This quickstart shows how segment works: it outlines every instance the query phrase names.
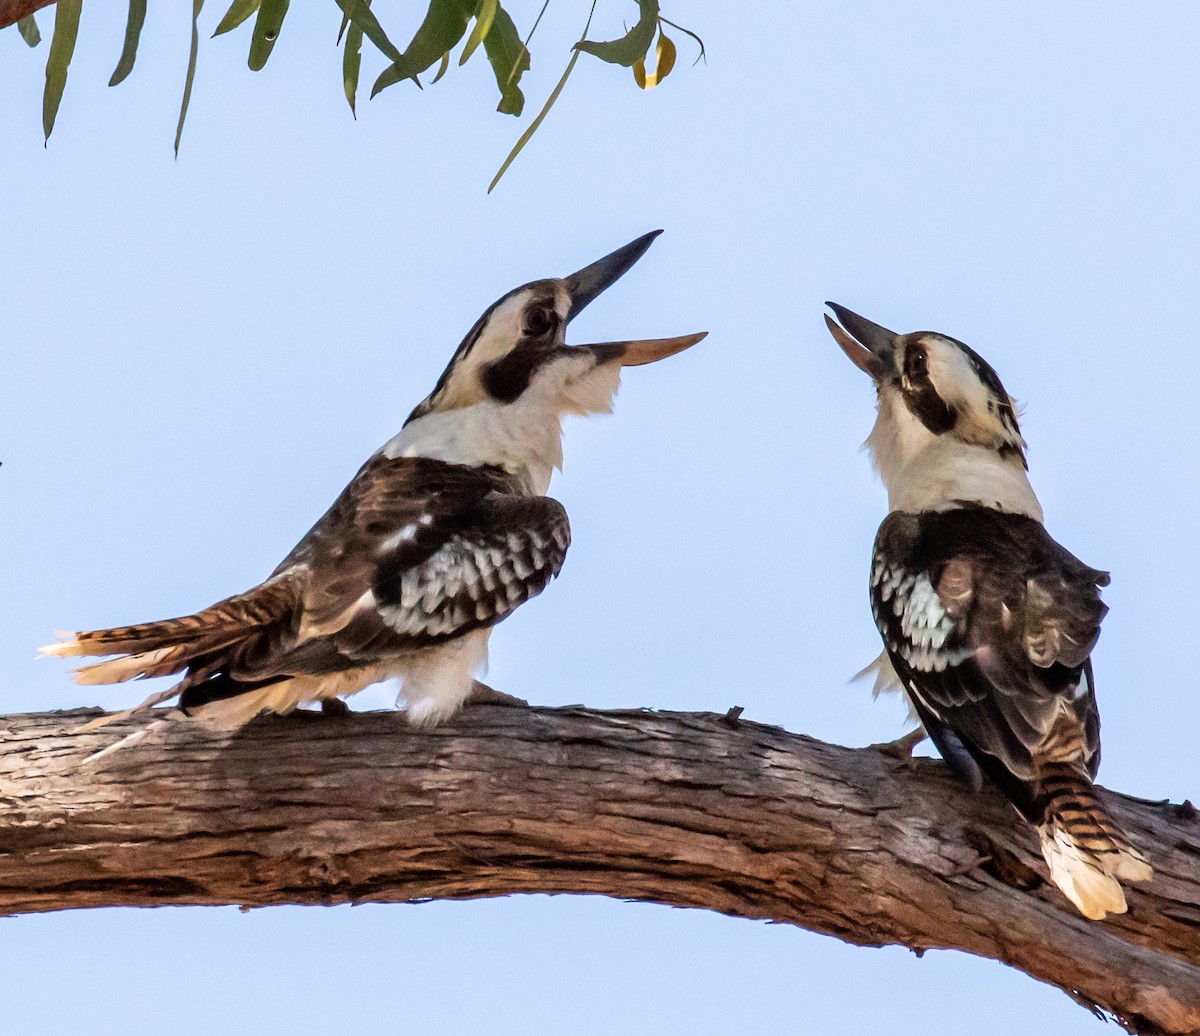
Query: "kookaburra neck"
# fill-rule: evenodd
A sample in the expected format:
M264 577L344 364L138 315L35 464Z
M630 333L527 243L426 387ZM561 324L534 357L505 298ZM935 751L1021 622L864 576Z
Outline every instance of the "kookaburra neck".
M889 510L913 513L948 510L966 505L978 505L1043 521L1043 511L1029 480L1021 455L1016 452L1001 453L991 447L965 441L952 434L934 434L911 414L897 393L880 392L876 423L866 443L873 462L888 493Z
M554 469L562 467L562 418L567 414L609 413L619 384L619 364L597 364L589 354L564 357L541 373L517 399L507 403L489 397L456 409L430 412L415 417L381 450L386 457L424 457L472 466L497 466L518 477L531 495L545 495Z

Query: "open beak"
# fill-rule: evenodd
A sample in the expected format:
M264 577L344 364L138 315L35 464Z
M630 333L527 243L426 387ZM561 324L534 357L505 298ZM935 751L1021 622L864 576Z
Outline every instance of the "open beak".
M571 301L568 322L600 294L614 283L644 255L661 230L655 230L644 235L563 279ZM598 363L618 363L622 366L636 366L654 362L683 351L706 337L707 331L673 338L610 342L570 347L591 351L596 355Z
M835 340L854 364L877 381L885 377L891 369L897 334L835 303L825 302L841 321L841 326L826 314L825 322Z
M683 336L671 338L610 342L574 347L578 349L585 349L595 354L599 364L615 362L622 366L637 366L655 362L680 352L696 344L707 336L707 331Z
M571 301L571 306L567 321L572 320L595 298L614 283L644 255L653 241L663 231L655 230L643 235L564 279Z

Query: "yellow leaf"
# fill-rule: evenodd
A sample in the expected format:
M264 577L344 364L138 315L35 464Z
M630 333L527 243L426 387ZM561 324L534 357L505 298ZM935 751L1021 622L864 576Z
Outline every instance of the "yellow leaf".
M676 61L677 53L676 47L672 40L663 33L660 28L660 33L656 49L656 70L655 74L657 82L661 83L670 73L673 69Z
M633 67L635 80L640 88L647 90L653 88L663 81L670 73L676 63L677 51L675 45L672 40L663 33L660 26L659 36L655 50L655 70L651 73L646 73L644 59L640 59Z
M636 83L643 90L647 89L647 76L645 66L644 58L638 58L632 66L633 75Z

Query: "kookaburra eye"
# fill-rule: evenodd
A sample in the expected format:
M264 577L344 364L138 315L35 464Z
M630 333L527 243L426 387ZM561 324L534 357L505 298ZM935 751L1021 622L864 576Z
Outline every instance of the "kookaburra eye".
M527 312L525 319L525 332L529 335L542 335L551 329L555 321L555 316L549 309L542 307L535 307Z
M925 348L920 345L914 345L905 353L905 375L911 379L919 379L928 376L928 358Z

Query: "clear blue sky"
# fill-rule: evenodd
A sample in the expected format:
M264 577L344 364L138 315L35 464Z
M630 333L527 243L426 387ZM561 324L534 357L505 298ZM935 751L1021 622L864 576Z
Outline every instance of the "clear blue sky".
M145 687L77 689L57 662L32 660L53 629L111 625L187 612L262 579L425 393L480 310L518 282L568 272L652 227L667 228L641 265L573 326L576 340L711 331L700 347L659 366L628 371L616 416L569 425L565 470L551 489L569 508L575 539L561 580L496 632L489 682L539 703L725 710L850 745L899 735L903 711L846 682L879 649L866 598L867 556L886 502L859 447L872 423L872 389L824 331L821 301L830 297L898 330L941 329L977 347L1024 403L1032 473L1053 533L1086 561L1114 572L1097 660L1107 785L1147 797L1196 795L1195 599L1198 423L1194 319L1199 243L1200 13L1189 4L694 3L664 11L705 36L710 61L695 68L683 37L675 76L647 94L624 71L583 58L557 109L491 198L483 189L524 124L493 113L494 87L481 55L431 89L392 88L350 118L341 95L334 4L295 4L265 73L245 69L248 32L204 43L180 160L170 148L186 60L189 4L153 5L134 75L117 90L105 87L120 50L124 11L88 4L58 126L47 151L40 144L43 48L29 53L13 31L0 35L4 319L0 395L0 539L8 604L0 633L0 712L132 703ZM6 920L0 926L0 979L6 1028L23 1033L395 1032L838 1032L1096 1034L1107 1030L1064 996L995 963L954 954L859 950L791 928L602 900L532 897L478 903L329 909L98 911ZM525 87L533 111L557 79L585 7L559 0L549 8ZM594 37L617 35L633 4L599 0ZM400 37L416 4L376 4ZM210 34L225 5L212 4L201 24ZM513 5L521 29L541 4Z

